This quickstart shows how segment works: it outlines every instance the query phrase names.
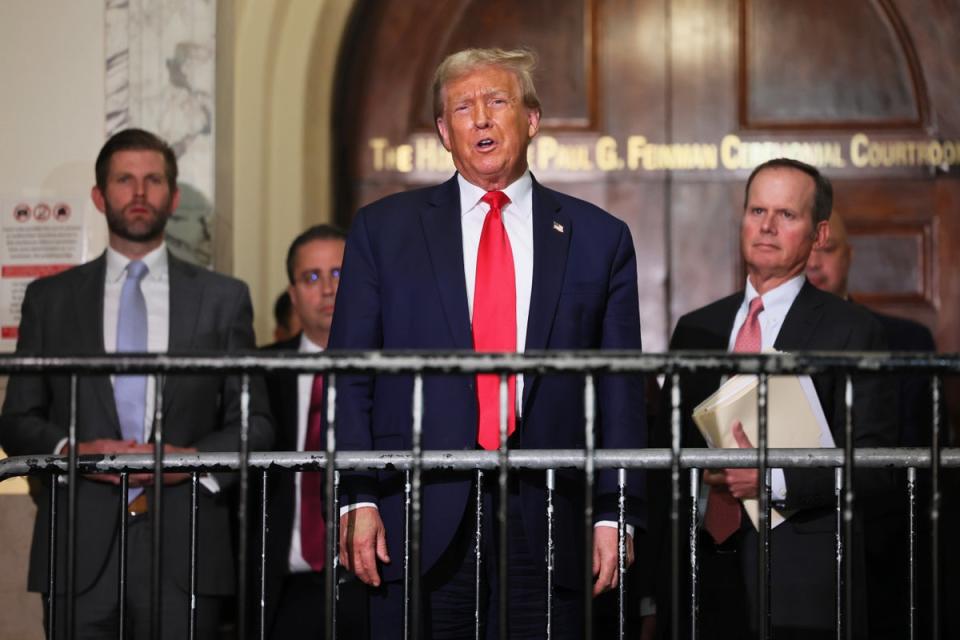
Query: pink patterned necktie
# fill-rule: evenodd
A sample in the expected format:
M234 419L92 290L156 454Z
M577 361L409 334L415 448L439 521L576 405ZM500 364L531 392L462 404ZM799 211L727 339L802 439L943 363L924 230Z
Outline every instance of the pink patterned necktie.
M704 522L704 527L717 544L721 544L729 538L739 528L741 520L741 513L739 500L726 491L711 487ZM734 352L759 352L761 348L761 330L758 318L759 313L763 310L762 297L758 296L751 300L747 316L736 337L734 348Z
M486 192L482 199L489 207L483 226L478 250L472 324L474 347L477 352L516 352L516 290L514 264L511 247L502 218L502 210L511 200L501 191ZM497 450L500 443L500 374L482 374L477 376L477 388L479 415L478 442L485 450ZM513 374L508 379L507 434L511 434L515 431L516 380Z
M326 555L326 534L322 500L323 488L323 472L302 472L301 478L300 530L301 534L301 551L304 559L314 571L320 572L324 567ZM321 426L323 379L319 374L314 377L308 414L307 429L304 446L305 451L321 451Z

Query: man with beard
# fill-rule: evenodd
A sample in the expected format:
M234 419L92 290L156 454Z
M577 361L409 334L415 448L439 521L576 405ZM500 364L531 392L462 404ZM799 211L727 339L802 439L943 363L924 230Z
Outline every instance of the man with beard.
M166 250L164 226L179 203L176 159L171 148L154 134L130 128L110 138L97 156L93 203L106 216L110 243L104 254L88 263L30 284L24 297L17 355L56 356L95 355L116 352L224 352L253 349L252 308L245 284L181 261ZM161 385L165 452L237 451L241 417L240 380L234 375L172 375L166 378L137 375L78 376L75 408L78 454L148 453L153 451L156 386ZM121 499L118 474L93 474L80 479L77 488L76 626L80 638L118 638L120 598L118 536ZM64 375L13 375L10 380L0 423L0 441L10 455L67 454L67 436L71 413L71 379ZM203 476L198 519L198 638L215 637L221 600L235 589L234 561L229 540L229 501L223 495L235 475ZM166 474L163 479L162 638L183 638L188 636L190 567L189 544L190 489L186 474ZM151 638L151 575L153 500L152 473L130 474L126 566L125 620L129 637ZM47 545L51 514L48 489L39 494L28 584L30 591L49 591ZM67 637L65 618L67 510L61 507L55 525L58 532L56 602L52 621L44 592L45 622L50 637ZM249 434L250 448L268 448L274 433L260 379L251 383ZM66 505L65 483L59 504Z

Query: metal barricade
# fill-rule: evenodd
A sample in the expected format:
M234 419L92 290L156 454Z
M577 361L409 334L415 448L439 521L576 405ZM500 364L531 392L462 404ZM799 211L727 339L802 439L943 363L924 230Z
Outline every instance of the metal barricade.
M584 351L517 354L423 353L325 353L317 355L171 356L162 355L47 358L0 356L0 374L70 375L72 396L67 457L44 455L15 457L0 461L0 480L21 475L48 474L66 477L68 518L65 607L68 636L74 631L77 500L77 479L80 474L119 473L121 478L119 549L120 625L124 624L123 592L126 587L127 496L130 472L186 472L190 474L190 638L196 630L197 553L198 477L205 472L238 472L238 636L264 638L263 620L265 547L259 548L259 625L248 635L244 607L247 591L248 536L250 473L256 471L263 498L257 518L262 533L267 529L267 471L324 471L326 482L327 567L337 567L339 470L398 469L404 471L408 527L404 557L406 596L404 638L418 638L421 631L421 501L423 471L437 469L473 471L478 489L485 473L496 473L499 498L497 521L500 548L505 548L507 537L506 504L509 472L520 469L543 470L548 490L547 635L551 632L551 599L554 576L552 503L557 469L582 469L585 479L585 562L592 556L594 472L605 468L619 471L618 561L621 579L618 591L618 637L624 637L626 496L626 469L668 470L671 478L672 570L678 576L682 540L687 540L691 587L684 608L678 580L673 580L672 633L697 638L697 505L700 471L706 468L758 467L762 484L758 543L759 637L770 638L770 468L827 467L836 468L837 638L854 637L851 620L852 574L845 555L853 542L853 468L883 467L908 469L911 637L915 637L917 518L915 483L917 468L931 469L932 637L939 637L939 479L941 467L960 467L960 449L940 449L941 376L960 372L960 356L924 354L737 354L695 353L651 354L635 352ZM77 376L108 373L141 373L167 375L182 373L230 374L241 377L241 433L236 453L164 454L163 384L156 385L154 455L77 456ZM280 371L325 374L328 391L326 451L297 453L251 452L248 443L251 376ZM757 450L714 450L681 448L680 373L708 372L758 374L759 441ZM460 374L495 373L501 376L500 450L496 451L423 451L424 374ZM911 373L931 376L933 415L931 448L854 449L851 376L857 373L893 375ZM817 374L829 371L846 373L844 446L833 449L768 449L766 405L770 374ZM584 376L584 450L507 450L507 374L581 374ZM413 375L412 449L408 451L338 451L335 435L337 374ZM595 376L618 374L663 374L673 383L670 400L671 445L669 449L616 450L596 448L594 437ZM152 591L154 637L162 637L161 600L163 483L154 483ZM60 603L56 597L56 538L57 482L50 482L50 508L48 604L51 626ZM336 637L336 571L327 571L325 606L329 637ZM499 580L500 636L506 637L507 580ZM587 570L584 597L585 629L590 634L592 617L591 576ZM689 470L691 504L682 505L682 471ZM479 499L475 521L477 551L483 535ZM693 628L682 634L680 612L687 609ZM690 530L680 531L680 511L690 513ZM475 633L480 631L479 581L475 610ZM506 554L500 554L500 576L507 576Z

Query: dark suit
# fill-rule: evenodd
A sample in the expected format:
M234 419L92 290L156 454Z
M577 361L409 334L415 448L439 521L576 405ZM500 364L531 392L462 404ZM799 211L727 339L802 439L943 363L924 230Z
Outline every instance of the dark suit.
M17 355L68 356L104 354L103 311L106 259L104 254L93 261L29 285L24 298ZM169 254L169 353L178 354L197 352L228 352L253 348L252 311L246 286L238 281L189 264ZM240 426L240 386L237 376L172 375L163 379L164 441L169 444L196 448L202 452L238 450ZM10 455L52 454L59 441L66 437L70 413L70 378L66 375L15 375L10 378L0 425L2 444ZM117 536L120 493L116 486L82 478L78 481L77 560L76 586L79 593L90 588L107 561ZM235 582L235 559L228 543L230 502L223 491L213 496L203 489L200 500L198 555L199 561L198 592L205 595L231 595ZM167 486L164 496L163 574L185 591L189 585L189 484ZM77 435L80 442L101 438L122 439L109 375L88 375L77 378ZM49 493L45 489L39 495L28 583L31 591L47 591L47 535L49 523ZM265 449L272 443L272 428L260 380L253 379L250 406L250 447ZM66 557L66 490L60 495L58 557L63 564ZM235 475L222 473L216 478L224 490ZM65 571L62 563L58 568L59 588L64 588Z
M772 532L772 602L774 627L801 633L832 629L834 617L834 473L832 469L784 469L787 491L785 508L799 511ZM867 351L886 348L881 325L866 310L804 283L782 324L775 346L779 351ZM737 637L755 624L754 599L739 596L755 591L756 533L745 515L740 530L719 554L712 555L712 543L702 536L705 546L702 556L703 586L701 631L708 637ZM889 409L895 398L888 380L855 375L854 442L857 447L893 446L896 441L895 411ZM736 315L745 295L740 292L681 317L670 342L670 350L727 350ZM703 447L707 446L691 419L693 408L719 387L720 376L714 374L681 375L683 429L682 447ZM831 373L813 376L813 382L836 443L841 447L844 440L844 375ZM855 476L858 499L888 491L892 487L888 472L862 469ZM669 554L666 514L667 504L658 509L659 547ZM652 438L659 447L670 447L669 420L660 420ZM847 550L858 569L862 568L862 548L850 540ZM663 486L652 491L652 495L670 496L667 477L658 477ZM658 615L670 603L668 598L660 597ZM720 612L715 597L730 597ZM717 576L713 566L723 566L728 575ZM670 384L666 387L662 403L669 403ZM724 626L713 620L734 619ZM855 613L862 617L862 602Z
M308 637L322 637L324 627L323 606L325 572L305 572L289 580L289 558L296 500L294 474L287 472L268 473L267 526L265 575L266 585L265 608L265 627L269 637L281 638ZM265 378L268 397L276 428L275 451L298 451L298 373L279 371L268 374ZM339 585L338 614L338 628L365 637L360 632L365 628L366 594L352 580ZM274 353L297 353L302 339L299 334L294 338L266 346L262 350ZM251 584L258 585L259 547L257 543L251 556ZM252 623L256 625L259 602L259 588L255 587L251 594ZM260 529L259 518L254 518L251 540L259 543ZM251 513L260 513L260 503L254 500ZM259 497L259 482L257 488L251 495ZM280 612L284 619L277 619Z
M330 344L331 349L369 349L472 350L472 337L464 275L459 189L456 177L441 185L390 196L358 211L348 240ZM641 348L634 248L627 226L597 207L543 187L533 181L533 276L525 350ZM396 450L411 449L412 376L341 377L337 399L337 443L349 450ZM524 379L521 426L513 439L520 448L583 448L583 376L530 376ZM425 376L424 382L423 448L430 449L474 450L477 445L477 399L473 376ZM453 541L468 503L472 474L425 473L422 519L422 570L429 571ZM607 376L598 379L598 443L602 447L633 448L646 446L642 379L637 376ZM388 546L393 562L382 567L385 580L398 580L402 574L404 524L403 476L393 471L343 475L345 502L376 501L386 528ZM583 501L577 473L559 472L555 505L557 524L557 583L572 589L581 589L585 561L582 535ZM520 473L519 495L523 506L522 526L532 549L545 549L546 531L544 473ZM616 473L598 473L597 519L616 520ZM642 474L630 473L629 492L637 501L644 493ZM631 522L642 525L641 510L631 503Z
M874 509L876 526L871 526L865 538L868 581L872 588L869 604L871 639L902 638L908 635L909 579L909 534L907 476L905 469L894 471L896 486L894 496L875 501ZM933 416L930 375L899 375L896 379L899 400L898 445L908 447L930 447ZM930 488L929 475L922 470L918 472L917 493L917 550L918 622L919 637L928 637L930 608L929 514ZM932 334L926 326L911 320L873 312L884 328L891 351L936 352L936 347ZM949 577L944 584L956 575L952 548L947 545L941 558L941 574ZM945 409L941 414L941 445L945 445L948 432ZM941 518L952 518L950 508L942 508ZM954 530L950 524L943 531Z

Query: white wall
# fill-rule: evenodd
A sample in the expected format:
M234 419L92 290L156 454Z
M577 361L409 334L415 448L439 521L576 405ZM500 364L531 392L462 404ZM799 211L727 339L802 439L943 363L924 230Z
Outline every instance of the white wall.
M0 189L0 202L9 197L84 197L85 203L92 183L94 158L104 140L104 8L102 0L0 0ZM29 639L42 637L40 597L26 592L26 564L32 509L29 497L5 494L0 502L6 515L17 518L21 525L4 527L0 543L6 551L0 569L0 637ZM89 203L84 210L88 222L87 257L100 252L106 244L106 230L100 215ZM4 481L0 493L26 493L26 483L21 480ZM0 392L1 400L7 380L1 379Z
M84 0L1 0L0 6L0 129L3 133L0 145L0 195L17 196L87 194L94 181L93 161L104 140L104 2ZM105 247L106 233L100 214L90 205L86 211L91 230L88 234L88 256L97 254Z

